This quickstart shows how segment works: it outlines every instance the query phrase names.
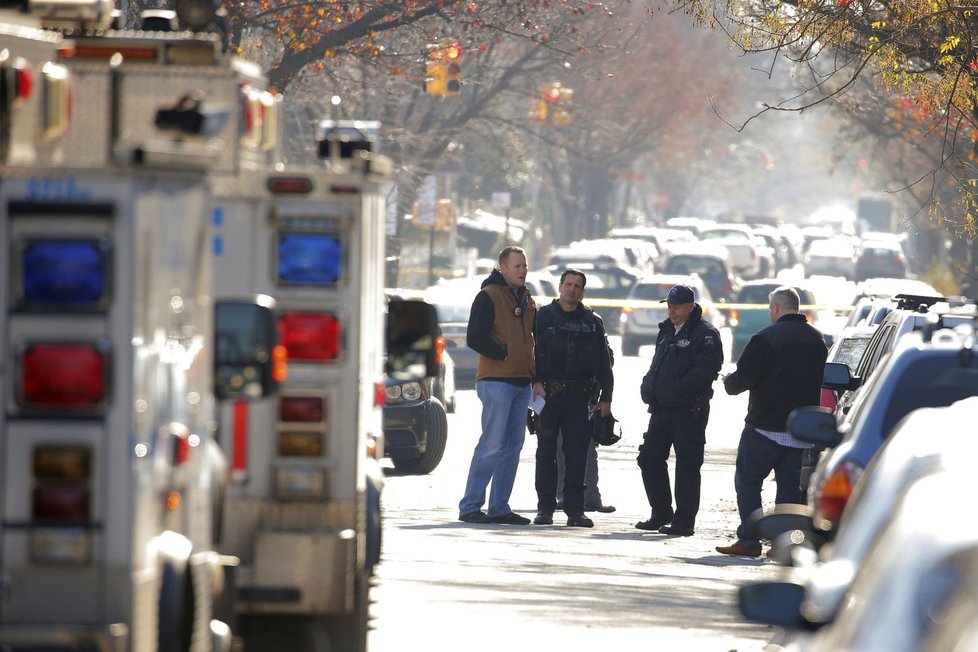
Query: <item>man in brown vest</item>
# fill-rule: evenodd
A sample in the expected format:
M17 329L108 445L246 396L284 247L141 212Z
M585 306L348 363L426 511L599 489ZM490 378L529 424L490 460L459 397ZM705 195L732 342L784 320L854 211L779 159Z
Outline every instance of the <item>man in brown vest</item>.
M525 285L527 263L524 249L508 245L498 255L499 268L494 270L483 283L472 304L467 332L467 345L480 354L477 365L476 390L482 405L482 434L473 453L464 495L459 505L459 520L470 523L493 523L528 525L530 520L512 511L509 502L525 437L527 410L531 395L531 380L534 375L534 329L536 306ZM482 510L490 480L492 484L487 511Z

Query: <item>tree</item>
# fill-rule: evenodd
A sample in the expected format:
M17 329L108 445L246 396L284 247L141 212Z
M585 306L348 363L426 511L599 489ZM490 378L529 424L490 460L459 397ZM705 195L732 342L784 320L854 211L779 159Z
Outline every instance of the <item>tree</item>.
M760 113L770 110L805 111L819 104L837 104L859 113L869 92L859 81L871 78L875 92L889 98L882 103L888 112L899 101L900 122L887 125L890 132L904 126L904 139L939 141L939 147L924 146L920 149L936 155L933 164L912 174L906 187L921 189L933 217L975 240L977 209L975 151L978 134L975 99L978 88L978 17L971 5L894 0L679 0L682 7L699 22L724 28L744 51L768 53L785 58L793 64L800 87L798 94L788 100L764 106ZM949 206L942 189L950 183L958 193ZM891 119L885 113L877 119Z

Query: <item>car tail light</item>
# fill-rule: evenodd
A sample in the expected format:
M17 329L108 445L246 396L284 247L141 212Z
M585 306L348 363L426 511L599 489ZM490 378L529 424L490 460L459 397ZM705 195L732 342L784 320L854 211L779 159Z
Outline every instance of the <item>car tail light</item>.
M730 327L735 327L739 325L739 310L735 309L731 309L729 312L728 323Z
M383 407L385 400L385 387L383 381L378 381L374 383L374 403L375 407Z
M439 335L435 339L435 360L436 364L442 364L444 351L446 346L446 341L444 337Z
M22 356L22 387L21 404L26 407L56 409L81 409L98 407L107 400L108 354L98 343L85 344L32 344L27 347Z
M288 358L292 360L324 362L336 359L339 355L341 347L341 329L339 320L335 315L328 313L286 313L280 319L279 323L282 342L287 351Z
M324 399L321 397L284 397L280 399L279 412L279 419L284 422L322 422L325 413L324 406Z
M815 521L817 526L824 531L831 531L837 526L855 485L862 471L861 467L851 462L845 462L833 471L822 486L816 499L815 512Z

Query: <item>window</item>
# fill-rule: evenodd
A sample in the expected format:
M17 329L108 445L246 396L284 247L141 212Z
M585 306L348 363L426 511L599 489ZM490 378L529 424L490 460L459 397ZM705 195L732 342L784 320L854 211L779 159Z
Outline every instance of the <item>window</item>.
M884 417L882 431L886 437L897 422L913 410L924 407L942 407L972 396L978 396L978 367L961 367L957 353L950 355L931 355L909 364L904 370L890 397Z

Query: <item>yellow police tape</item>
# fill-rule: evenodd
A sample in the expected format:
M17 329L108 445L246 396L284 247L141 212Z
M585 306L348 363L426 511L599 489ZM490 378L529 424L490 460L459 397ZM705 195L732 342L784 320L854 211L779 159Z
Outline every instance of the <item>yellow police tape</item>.
M637 300L597 298L595 299L585 299L584 304L592 308L641 308L648 309L652 308L665 309L667 304L654 300ZM700 305L706 310L728 311L735 310L761 310L765 311L769 309L769 304L744 303L712 302ZM799 307L801 312L830 310L839 314L847 314L852 310L852 305L806 304ZM553 297L535 296L534 301L540 306L550 303Z

